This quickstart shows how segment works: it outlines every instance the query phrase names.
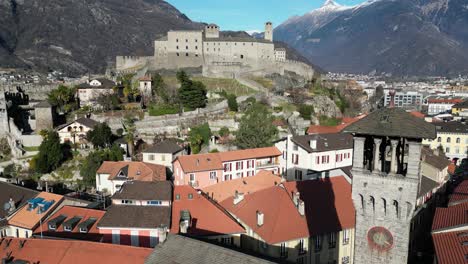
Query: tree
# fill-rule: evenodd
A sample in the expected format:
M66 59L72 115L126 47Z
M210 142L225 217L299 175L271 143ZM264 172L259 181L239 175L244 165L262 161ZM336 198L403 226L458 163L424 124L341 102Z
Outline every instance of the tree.
M227 97L228 106L230 111L237 112L238 110L238 104L236 98L236 96L232 94L229 94Z
M167 92L166 89L167 88L165 83L161 75L157 73L152 76L152 95L161 98L162 102L166 104L169 102L169 97Z
M114 145L109 149L98 150L91 152L88 156L84 161L80 168L80 175L83 179L83 183L87 186L92 187L96 185L95 181L96 173L97 171L104 161L122 161L124 152L118 145Z
M222 137L228 136L230 133L229 129L226 127L222 127L219 131L219 135Z
M207 122L205 124L191 128L190 132L189 133L189 141L193 155L199 153L203 145L208 145L212 134L209 126Z
M112 133L111 128L106 124L108 123L100 123L95 126L93 130L88 131L86 135L87 139L96 147L103 148L109 146L111 143L113 134Z
M7 156L9 156L11 153L11 149L9 144L7 138L3 137L4 138L0 138L0 155L4 157Z
M180 101L184 107L191 109L202 108L206 107L207 101L207 91L205 86L202 82L196 81L192 81L184 71L179 71L177 74L177 78L181 85L178 91L178 96Z
M77 108L77 102L75 98L76 90L76 89L68 87L64 85L59 85L57 89L52 90L48 95L48 101L52 106L56 106L60 111L67 113Z
M53 131L49 131L47 135L41 144L39 148L39 153L37 154L36 171L40 173L49 173L57 168L61 165L64 160L66 156L63 150L64 150L60 143L60 139L58 133Z
M239 130L235 133L236 137L235 144L238 148L243 149L256 148L263 147L267 147L272 145L278 134L278 130L273 124L273 118L271 114L268 110L266 106L256 103L247 109L245 115L241 118L239 126Z
M298 112L299 112L301 117L307 120L310 120L311 118L311 116L314 112L314 107L311 105L300 104L298 108Z
M131 116L127 115L124 119L123 121L124 131L125 129L125 134L124 136L129 147L129 153L130 157L132 157L134 153L135 141L135 135L136 131L135 122L133 118Z
M103 110L107 111L112 110L116 110L119 108L120 100L116 93L112 94L102 94L97 98L97 102L102 106Z

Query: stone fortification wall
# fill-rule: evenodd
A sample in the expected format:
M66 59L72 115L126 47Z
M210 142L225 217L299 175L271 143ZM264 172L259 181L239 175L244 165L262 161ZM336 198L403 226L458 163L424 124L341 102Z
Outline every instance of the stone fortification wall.
M42 142L42 137L39 135L31 134L33 135L23 135L22 133L17 127L14 123L13 119L9 117L9 122L10 134L12 138L13 138L24 146L29 147L39 147Z
M138 70L144 67L150 62L154 60L154 56L117 56L116 59L116 71L119 72L133 72Z

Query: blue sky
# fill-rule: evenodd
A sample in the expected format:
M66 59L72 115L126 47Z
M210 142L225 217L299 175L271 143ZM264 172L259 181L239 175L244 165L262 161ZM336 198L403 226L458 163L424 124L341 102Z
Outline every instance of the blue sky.
M219 25L222 30L263 30L263 24L267 21L272 21L275 27L292 15L301 15L321 6L326 0L165 0L187 15L190 19L200 22L215 23ZM337 3L344 5L354 5L363 2L363 0L336 0Z

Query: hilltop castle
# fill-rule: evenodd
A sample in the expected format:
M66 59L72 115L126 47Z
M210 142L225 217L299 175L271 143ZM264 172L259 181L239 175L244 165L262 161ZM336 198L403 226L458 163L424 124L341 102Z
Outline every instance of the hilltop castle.
M134 72L146 67L150 70L192 68L202 67L204 76L227 77L235 77L235 75L244 73L259 74L277 73L282 74L286 71L293 72L311 80L315 72L312 67L304 63L286 59L286 50L282 48L276 48L273 39L273 25L268 21L265 25L265 39L257 39L249 37L239 37L223 36L219 26L212 24L207 25L204 30L189 30L169 31L166 36L154 42L154 56L145 57L131 56L117 56L116 61L116 72Z

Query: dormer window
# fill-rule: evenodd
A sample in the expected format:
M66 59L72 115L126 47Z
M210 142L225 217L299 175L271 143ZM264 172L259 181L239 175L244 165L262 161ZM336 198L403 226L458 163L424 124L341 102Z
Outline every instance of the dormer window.
M133 204L133 201L131 200L121 200L121 203L124 204Z

